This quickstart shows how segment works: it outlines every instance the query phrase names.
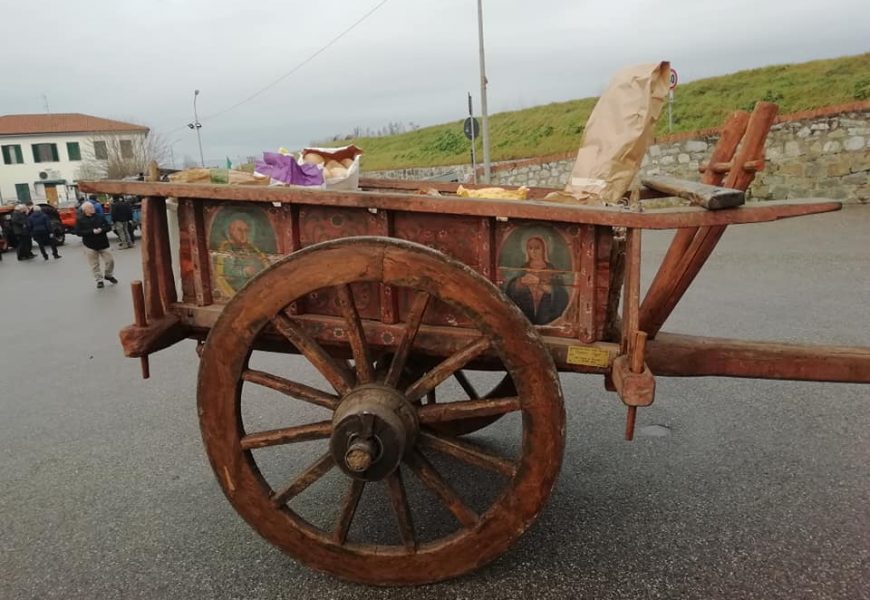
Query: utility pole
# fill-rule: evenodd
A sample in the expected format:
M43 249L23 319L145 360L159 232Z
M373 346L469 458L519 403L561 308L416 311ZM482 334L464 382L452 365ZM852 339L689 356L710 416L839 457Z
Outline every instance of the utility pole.
M490 145L488 121L487 102L486 90L487 82L485 71L482 4L482 0L478 0L478 22L479 44L480 77L481 95L482 127L482 136L484 171L484 183L490 183L491 168L490 167Z

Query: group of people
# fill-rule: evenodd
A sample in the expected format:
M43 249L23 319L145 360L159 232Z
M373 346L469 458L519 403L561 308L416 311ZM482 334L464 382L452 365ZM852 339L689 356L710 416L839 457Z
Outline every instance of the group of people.
M57 250L57 246L53 236L51 220L43 212L39 205L33 205L17 204L11 218L11 229L17 240L17 257L19 261L32 259L36 257L33 251L33 241L35 241L44 260L48 260L47 248L51 248L52 256L56 259L62 258Z
M74 233L81 237L86 257L97 288L103 288L106 281L117 285L118 281L114 276L114 260L109 248L108 232L114 227L120 240L119 248L133 248L132 226L133 210L127 201L117 196L113 201L111 211L112 225L110 225L103 208L96 196L92 195L79 202ZM31 205L23 204L17 204L11 217L11 229L16 239L17 257L19 261L26 261L37 257L33 252L33 242L35 241L44 260L49 260L47 249L51 250L52 256L56 259L61 259L53 234L53 226L51 220L38 204Z

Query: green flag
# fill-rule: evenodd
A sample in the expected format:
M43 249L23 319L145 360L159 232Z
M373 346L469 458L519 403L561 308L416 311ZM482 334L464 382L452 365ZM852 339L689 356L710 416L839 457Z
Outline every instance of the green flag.
M227 169L231 169L232 167L232 163L228 156L227 158L226 156L226 167Z

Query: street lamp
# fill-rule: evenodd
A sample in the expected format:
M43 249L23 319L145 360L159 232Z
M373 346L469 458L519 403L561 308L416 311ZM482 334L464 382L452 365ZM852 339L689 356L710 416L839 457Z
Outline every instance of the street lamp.
M193 102L194 116L194 120L192 123L188 123L188 127L196 131L201 161L201 165L204 169L204 162L200 131L202 126L198 119L196 104L197 97L200 93L200 89L195 89Z

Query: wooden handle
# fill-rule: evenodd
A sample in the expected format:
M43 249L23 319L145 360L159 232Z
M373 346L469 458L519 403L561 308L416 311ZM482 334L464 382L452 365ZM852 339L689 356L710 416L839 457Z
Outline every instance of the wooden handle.
M653 177L641 179L643 185L654 190L689 200L694 205L701 206L710 210L716 210L739 206L745 203L745 195L743 191L669 177Z

